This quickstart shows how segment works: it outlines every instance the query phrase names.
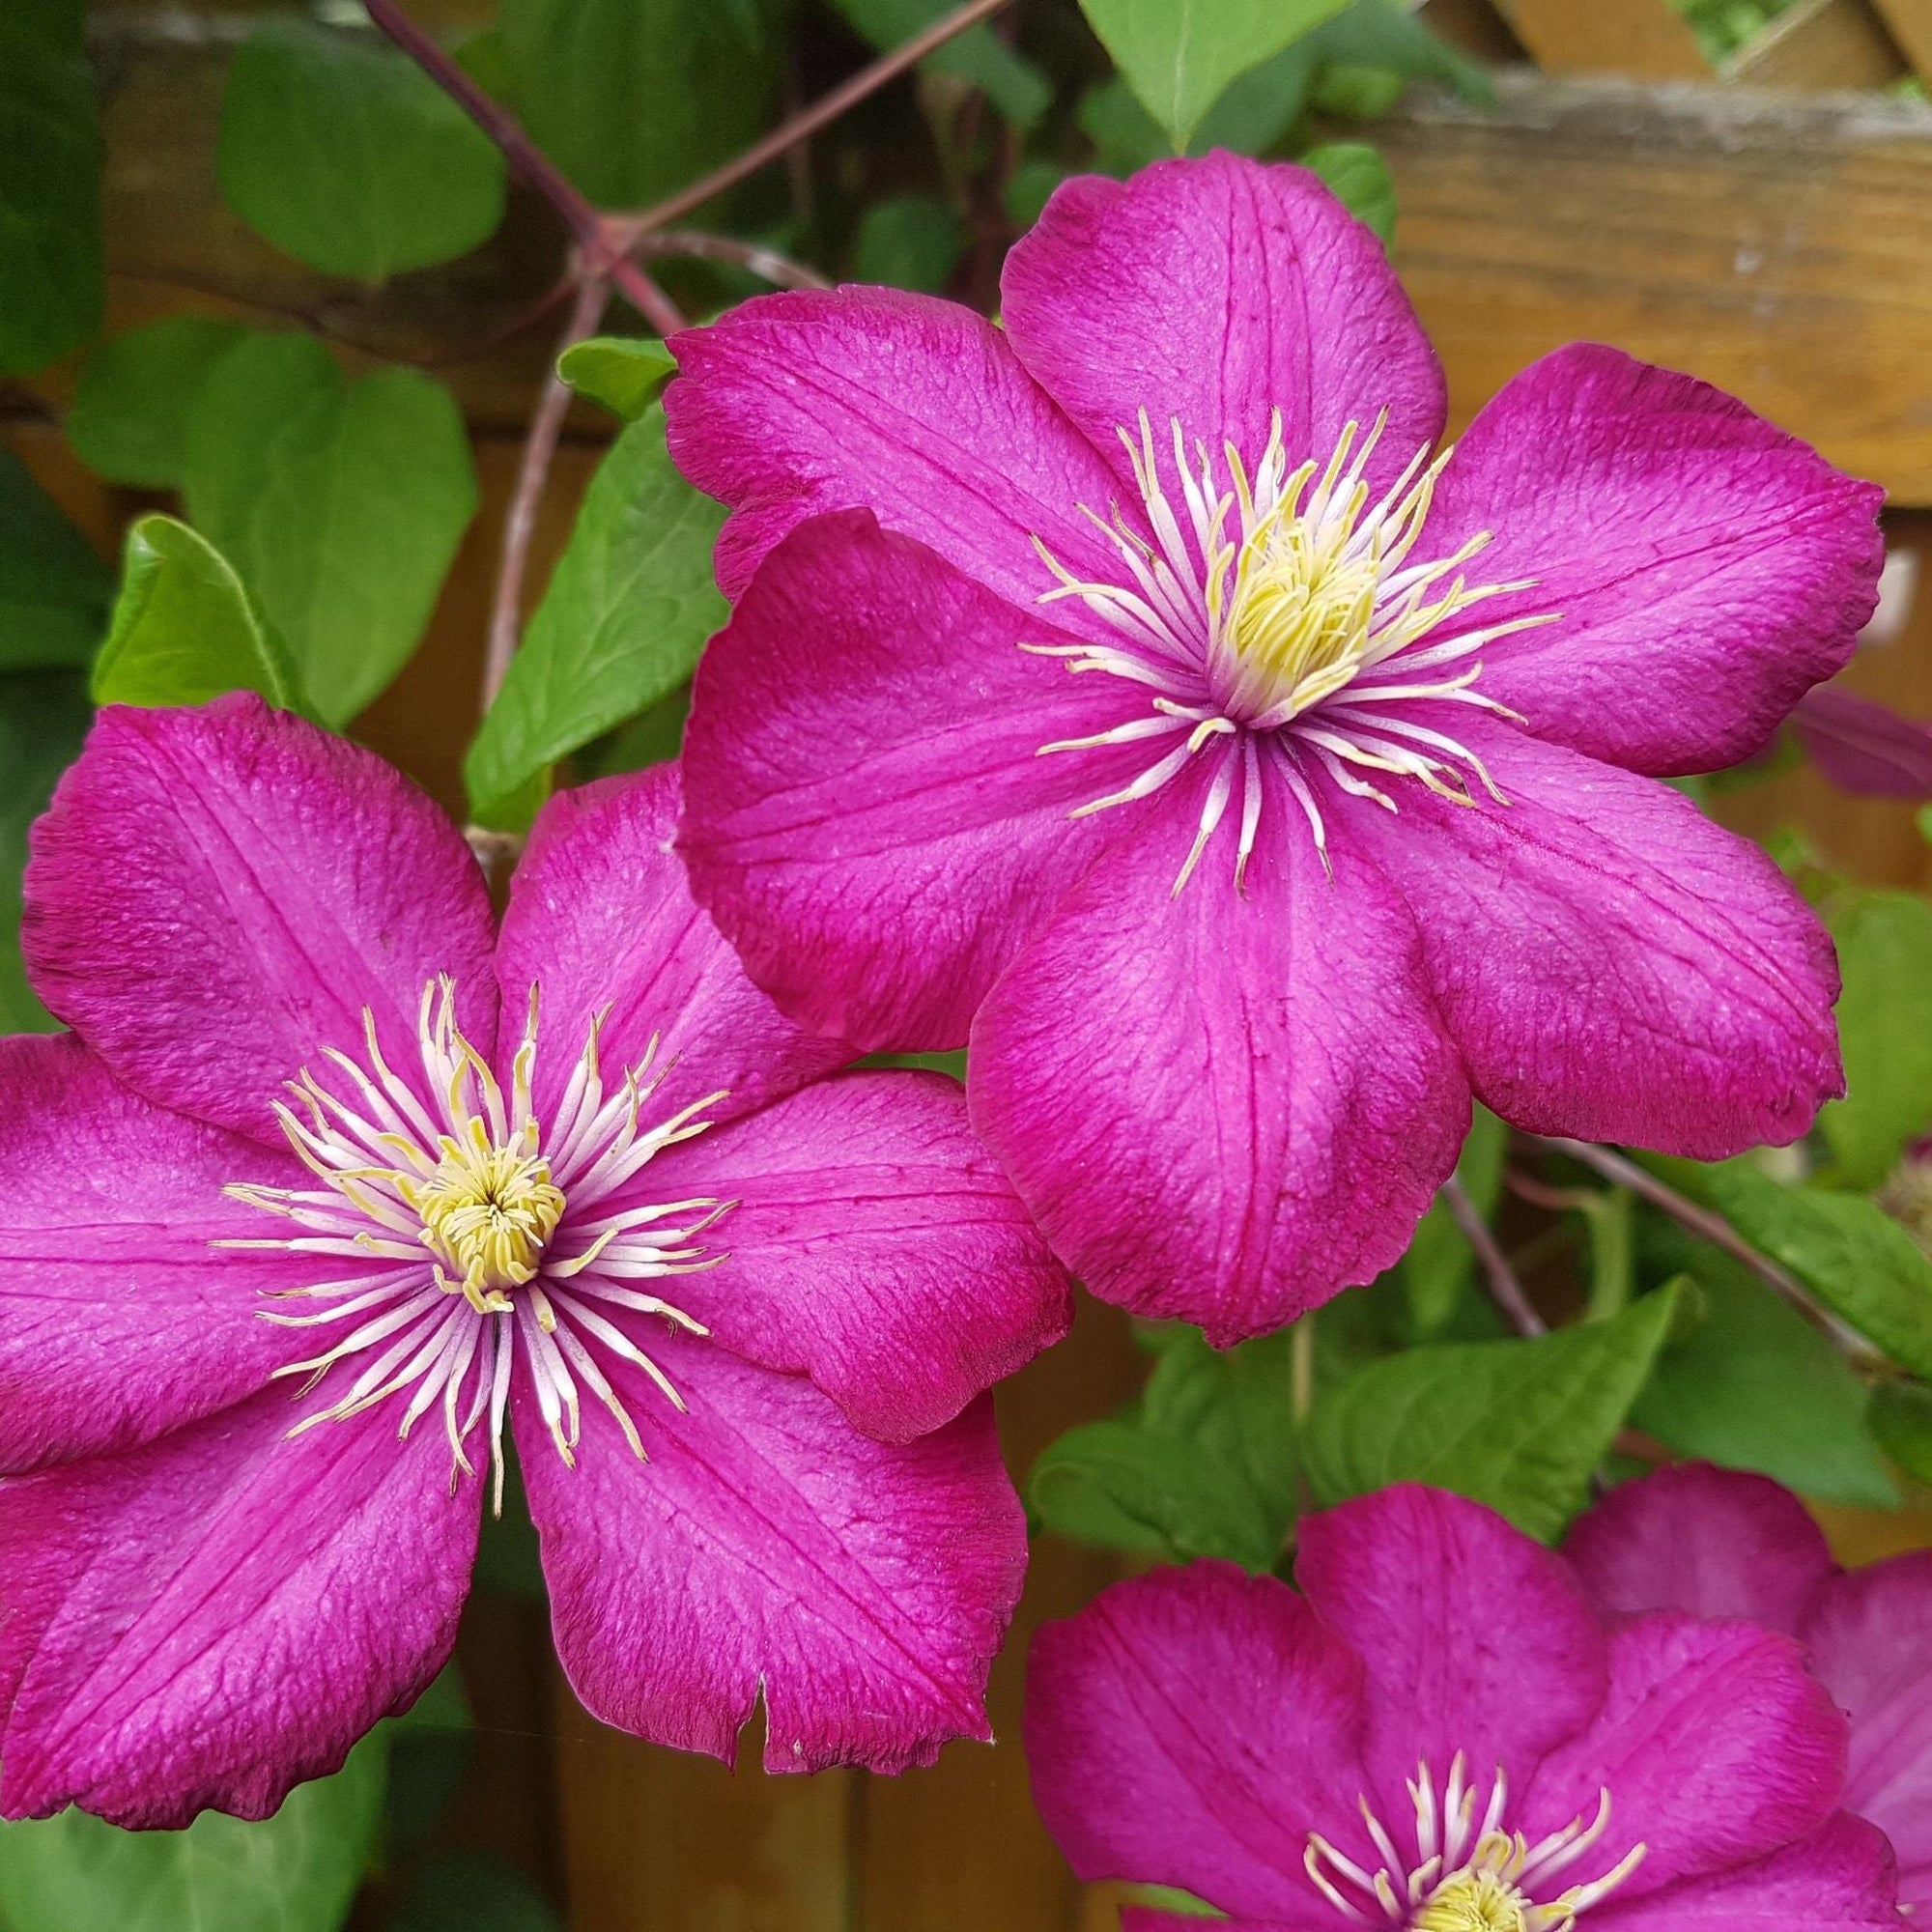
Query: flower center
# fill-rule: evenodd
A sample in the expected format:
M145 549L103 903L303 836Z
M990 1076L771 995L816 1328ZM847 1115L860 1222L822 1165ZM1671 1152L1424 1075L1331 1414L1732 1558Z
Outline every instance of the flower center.
M1481 531L1442 557L1411 563L1449 451L1417 450L1382 496L1374 496L1366 472L1386 422L1346 424L1328 460L1289 469L1279 411L1253 471L1232 443L1221 452L1226 471L1174 421L1167 473L1145 411L1136 435L1120 431L1143 502L1146 534L1117 508L1111 522L1088 512L1121 558L1118 581L1079 580L1036 540L1056 583L1039 602L1078 601L1113 634L1103 641L1021 647L1125 680L1149 693L1151 709L1094 736L1041 746L1044 754L1162 739L1168 747L1129 784L1076 809L1077 817L1151 796L1204 752L1216 761L1195 840L1174 887L1181 890L1239 789L1241 805L1235 877L1243 878L1271 770L1306 817L1316 848L1327 864L1324 814L1309 780L1320 772L1340 791L1396 811L1397 799L1365 774L1413 780L1456 805L1473 806L1472 781L1506 805L1477 754L1438 726L1444 707L1462 704L1525 722L1475 688L1483 668L1476 654L1500 637L1557 620L1554 612L1475 624L1466 615L1485 601L1533 588L1529 580L1469 584L1463 570L1492 539ZM1418 702L1435 707L1434 724L1406 715Z
M1532 1845L1522 1833L1505 1831L1509 1787L1500 1768L1493 1776L1487 1804L1478 1812L1478 1788L1469 1782L1465 1755L1457 1753L1445 1787L1439 1792L1425 1762L1407 1787L1414 1812L1408 1842L1401 1844L1363 1798L1360 1810L1381 1866L1371 1873L1318 1833L1309 1836L1304 1862L1311 1883L1341 1916L1355 1925L1379 1924L1388 1932L1574 1932L1581 1916L1623 1884L1646 1855L1641 1843L1598 1878L1577 1883L1575 1869L1587 1863L1610 1825L1610 1793L1602 1791L1594 1818L1581 1817Z
M471 1117L462 1137L440 1136L441 1158L427 1181L400 1176L399 1190L421 1216L425 1241L458 1274L458 1286L478 1314L509 1308L504 1291L526 1284L536 1275L544 1249L567 1205L539 1151L537 1122L527 1122L506 1146L492 1143L482 1119Z
M318 1280L278 1296L315 1305L315 1313L262 1312L280 1326L338 1332L334 1345L276 1372L304 1378L303 1395L341 1366L350 1382L291 1433L354 1416L411 1387L400 1435L440 1404L456 1468L472 1472L465 1443L486 1414L501 1506L501 1443L514 1364L520 1352L541 1417L564 1462L575 1463L583 1389L610 1410L636 1455L645 1454L637 1425L606 1370L611 1357L639 1369L675 1407L683 1400L623 1321L639 1315L701 1337L705 1327L646 1285L718 1264L698 1238L735 1204L709 1198L650 1200L639 1178L662 1149L706 1131L714 1093L650 1124L644 1109L667 1067L653 1071L657 1040L608 1093L599 1057L600 1012L545 1127L537 1122L531 1094L539 1027L536 988L506 1088L455 1024L455 985L447 979L425 985L418 1017L419 1080L403 1080L384 1061L373 1017L365 1009L363 1059L326 1049L338 1079L332 1090L304 1067L275 1112L293 1150L321 1185L298 1189L236 1183L226 1193L297 1225L288 1238L217 1242L317 1258Z
M1520 1893L1493 1874L1485 1872L1450 1881L1430 1899L1412 1921L1413 1932L1526 1932L1527 1923Z

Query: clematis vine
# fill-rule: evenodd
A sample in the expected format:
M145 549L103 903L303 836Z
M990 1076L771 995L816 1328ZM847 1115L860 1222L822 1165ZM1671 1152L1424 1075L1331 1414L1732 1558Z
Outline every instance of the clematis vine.
M1376 241L1311 174L1220 156L1065 185L1006 264L1003 327L950 303L870 288L765 297L680 338L668 406L673 453L692 480L730 505L717 570L737 610L698 672L681 841L697 895L784 1012L870 1048L970 1048L972 1116L1057 1250L1104 1298L1203 1324L1217 1344L1267 1329L1394 1262L1456 1156L1474 1095L1520 1126L1714 1157L1796 1138L1842 1083L1831 1015L1836 967L1821 928L1762 854L1714 826L1658 778L1719 767L1760 749L1808 688L1842 666L1877 594L1877 493L1705 384L1588 345L1555 353L1512 381L1449 448L1442 374Z
M1932 1913L1932 1551L1916 1551L1847 1573L1835 1565L1821 1530L1793 1494L1765 1478L1697 1463L1667 1468L1616 1490L1576 1525L1565 1550L1592 1602L1607 1619L1674 1611L1708 1619L1740 1619L1799 1639L1810 1669L1850 1721L1850 1752L1844 1804L1886 1832L1900 1863L1900 1895L1909 1913Z
M1667 1610L1601 1622L1566 1563L1476 1504L1433 1490L1390 1490L1302 1521L1294 1589L1214 1561L1116 1584L1075 1618L1041 1631L1031 1660L1025 1735L1038 1808L1078 1874L1179 1887L1222 1909L1237 1932L1746 1932L1900 1924L1893 1857L1881 1831L1846 1808L1846 1723L1788 1635ZM1130 1909L1125 1932L1181 1932L1199 1919Z
M180 1825L207 1805L257 1818L423 1689L450 1653L492 1474L499 1500L508 1431L541 1536L559 1657L582 1701L609 1723L726 1758L762 1691L772 1770L924 1762L952 1735L987 1736L981 1692L1024 1571L1024 1519L1001 1464L985 1388L1065 1329L1067 1285L941 1078L836 1071L853 1052L782 1020L690 899L669 844L679 801L674 768L558 795L540 815L497 931L477 867L442 813L374 755L242 696L188 712L106 710L34 835L23 938L35 987L72 1034L0 1040L0 1813L42 1815L72 1803L126 1825Z

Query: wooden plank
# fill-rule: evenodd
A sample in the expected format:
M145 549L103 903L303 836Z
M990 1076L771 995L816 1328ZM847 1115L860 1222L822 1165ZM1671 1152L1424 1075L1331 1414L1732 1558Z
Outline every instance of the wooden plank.
M571 1932L847 1932L850 1917L848 1847L856 1773L769 1778L756 1766L761 1744L755 1725L742 1747L742 1768L734 1774L709 1758L660 1748L596 1724L572 1700L559 1671L555 1680L560 1710L555 1769L563 1819Z
M953 1745L930 1770L865 1783L857 1842L858 1910L854 1932L1068 1932L1081 1921L1080 1889L1033 1808L1020 1738L1025 1658L1032 1633L1043 1619L1069 1616L1119 1573L1113 1558L1044 1536L1034 1541L1028 1584L1009 1638L994 1669L989 1700L997 1746ZM1107 1413L1140 1388L1148 1359L1133 1347L1122 1313L1084 1298L1072 1336L998 1391L1003 1439L1009 1465L1020 1481L1045 1444L1074 1423Z
M1426 97L1377 126L1377 141L1392 167L1401 210L1395 262L1445 362L1458 427L1515 372L1567 341L1595 338L1716 383L1818 446L1837 465L1882 482L1899 503L1932 504L1932 106L1914 100L1823 101L1720 87L1646 89L1632 83L1563 81L1502 73L1497 113L1482 116L1443 97Z
M1441 39L1481 60L1497 65L1527 60L1527 52L1498 7L1490 0L1422 0L1421 16L1430 29Z
M1897 44L1921 78L1932 83L1932 0L1874 0L1877 10Z
M1690 26L1665 0L1505 0L1502 8L1509 24L1541 69L1551 74L1610 74L1648 79L1686 79L1709 76L1710 69Z
M1909 71L1908 65L1884 24L1865 0L1800 0L1727 63L1724 76L1762 86L1815 90L1886 88Z

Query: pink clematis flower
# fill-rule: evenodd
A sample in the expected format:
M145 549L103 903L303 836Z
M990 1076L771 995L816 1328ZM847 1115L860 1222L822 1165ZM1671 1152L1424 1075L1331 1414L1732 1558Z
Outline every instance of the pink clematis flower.
M1405 1487L1303 1520L1294 1590L1218 1562L1158 1572L1110 1588L1075 1619L1043 1629L1032 1652L1025 1728L1037 1804L1078 1875L1178 1886L1219 1907L1244 1932L1782 1932L1898 1924L1892 1859L1881 1832L1842 1809L1847 1728L1789 1638L1748 1625L1657 1613L1603 1627L1563 1561L1476 1504L1435 1491ZM1199 1919L1130 1910L1126 1932L1183 1932Z
M1606 1618L1674 1610L1708 1619L1742 1619L1799 1638L1810 1667L1850 1720L1850 1762L1844 1804L1887 1833L1901 1863L1900 1895L1912 1911L1932 1914L1932 1551L1917 1551L1847 1573L1835 1565L1820 1530L1794 1495L1764 1477L1687 1463L1622 1486L1577 1522L1565 1549L1589 1597Z
M1805 689L1842 665L1877 593L1877 494L1706 385L1595 346L1562 350L1515 379L1447 451L1442 374L1376 241L1305 171L1217 156L1064 185L1006 265L1003 328L948 302L867 288L764 298L677 340L671 448L689 477L731 506L717 565L737 611L699 670L680 840L698 896L783 1011L872 1048L972 1047L972 1116L1060 1254L1106 1299L1202 1323L1218 1344L1269 1328L1395 1261L1457 1153L1474 1094L1520 1125L1714 1157L1798 1136L1839 1084L1831 946L1771 864L1654 779L1725 765L1760 748Z
M379 758L246 697L189 712L106 710L34 835L24 941L37 990L73 1034L0 1040L0 1814L44 1814L71 1802L128 1826L180 1825L205 1805L257 1818L420 1691L449 1654L469 1581L488 1467L511 1429L542 1544L560 1660L586 1707L614 1725L726 1758L762 1690L770 1769L923 1763L952 1735L986 1736L982 1686L1020 1586L1025 1533L981 1391L1064 1330L1067 1287L942 1079L834 1070L850 1049L800 1032L754 990L686 890L670 848L678 781L669 769L557 796L541 814L497 932L477 867L443 814Z

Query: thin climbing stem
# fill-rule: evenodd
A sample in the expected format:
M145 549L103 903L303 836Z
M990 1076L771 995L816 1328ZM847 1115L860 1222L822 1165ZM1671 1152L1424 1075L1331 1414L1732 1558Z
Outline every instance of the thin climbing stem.
M483 672L481 709L487 714L501 688L516 651L521 632L523 589L536 517L572 393L553 363L525 442L512 497L506 515ZM582 282L557 355L592 333L601 316L610 292L602 279L588 278Z
M1548 1333L1548 1324L1529 1298L1501 1246L1460 1178L1452 1174L1442 1186L1441 1193L1459 1228L1468 1241L1485 1272L1492 1298L1518 1332L1528 1338Z
M833 284L816 270L764 245L732 237L684 229L639 238L635 251L647 256L687 256L724 262L745 269L774 286L794 289L827 289Z
M624 247L613 248L607 219L529 138L514 116L492 99L432 37L417 26L395 0L366 0L366 10L373 23L413 60L464 110L499 150L516 175L550 203L570 230L581 255L580 276L613 286L655 327L667 335L682 326L682 317L653 278L630 260Z
M789 119L757 143L695 183L649 209L620 218L621 232L630 245L682 218L727 188L791 152L848 110L912 68L947 43L1001 11L1010 0L967 0L926 30L867 67Z

